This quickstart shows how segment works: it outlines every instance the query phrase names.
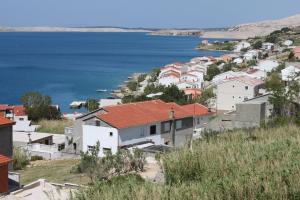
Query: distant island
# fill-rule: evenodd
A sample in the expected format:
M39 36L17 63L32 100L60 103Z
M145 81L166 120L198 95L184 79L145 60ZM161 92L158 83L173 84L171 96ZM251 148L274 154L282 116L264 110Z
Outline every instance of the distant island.
M160 28L137 28L115 27L103 27L99 26L91 27L0 27L0 32L144 32L150 35L169 36L197 36L205 38L216 38L239 39L246 39L250 37L265 36L276 30L286 27L295 27L300 26L300 14L292 16L286 18L275 20L269 20L258 22L238 25L233 27L227 28L211 28L207 29L201 28L170 28L166 29Z

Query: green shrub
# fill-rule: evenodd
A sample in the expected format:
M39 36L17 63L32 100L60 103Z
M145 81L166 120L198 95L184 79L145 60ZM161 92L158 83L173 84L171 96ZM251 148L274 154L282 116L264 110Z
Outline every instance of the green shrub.
M14 148L13 151L13 166L14 170L21 170L25 168L29 163L29 158L25 152L21 149L17 148Z
M35 156L31 156L30 161L32 161L43 160L43 157L41 156L36 156L38 155Z

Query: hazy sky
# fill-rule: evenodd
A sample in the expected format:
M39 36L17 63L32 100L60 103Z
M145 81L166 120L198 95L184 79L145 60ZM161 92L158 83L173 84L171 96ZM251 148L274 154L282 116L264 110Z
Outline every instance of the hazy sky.
M247 22L252 22L267 19L274 19L289 16L295 14L300 13L300 0L0 0L0 26L111 26L134 27L171 27L182 28L197 27L201 28L208 27L224 27Z

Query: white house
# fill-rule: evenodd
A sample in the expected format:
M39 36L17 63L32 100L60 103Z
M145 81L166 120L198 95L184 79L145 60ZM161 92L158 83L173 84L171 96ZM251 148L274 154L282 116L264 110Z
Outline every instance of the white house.
M248 61L250 60L254 60L258 59L258 54L259 54L257 50L251 50L249 51L244 54L244 59Z
M125 148L129 146L147 143L152 143L156 145L183 145L193 134L193 130L196 125L201 127L213 114L209 109L199 104L194 104L185 106L181 106L174 103L166 103L160 100L153 100L142 102L118 105L116 106L108 106L78 118L75 123L73 133L67 137L72 137L73 145L78 150L86 151L93 148L98 140L100 143L100 151L99 156L103 156L107 150L115 154L119 148ZM197 119L196 123L193 119Z
M243 63L245 61L241 58L237 58L233 60L233 63L239 64L238 65Z
M178 90L183 90L189 88L197 88L197 85L193 84L195 83L187 82L179 82L176 86L180 89Z
M300 67L290 66L286 67L285 69L281 70L282 80L287 81L291 81L292 79L297 77L298 75L299 77L300 71Z
M217 85L221 82L222 82L227 79L229 79L235 77L246 75L246 73L244 72L240 72L228 71L223 73L222 73L215 76L212 80L212 84Z
M257 69L251 68L249 68L246 72L249 77L262 80L266 80L265 79L267 76L267 72Z
M274 60L263 60L259 62L258 66L253 67L256 69L257 69L267 72L271 72L272 70L277 68L279 65L278 61Z
M272 51L274 48L274 43L263 43L262 45L262 49L265 50Z
M282 44L289 47L289 46L293 45L293 41L291 40L285 40Z
M234 51L235 52L239 52L243 49L251 47L251 44L249 42L243 41L239 43L235 46Z
M28 120L28 116L25 112L25 107L21 105L0 105L0 116L7 118L16 122L14 126L13 127L13 131L26 132L31 132L35 131L38 127L38 125L32 125L30 120Z
M257 96L259 93L259 89L263 87L264 83L263 81L255 79L245 76L241 76L239 77L235 77L228 79L225 80L217 85L217 110L225 110L223 111L231 110L235 110L236 108L236 104L244 101L245 100L250 99Z
M166 86L175 85L180 82L180 75L178 73L170 72L172 73L168 73L160 75L158 79L159 84Z

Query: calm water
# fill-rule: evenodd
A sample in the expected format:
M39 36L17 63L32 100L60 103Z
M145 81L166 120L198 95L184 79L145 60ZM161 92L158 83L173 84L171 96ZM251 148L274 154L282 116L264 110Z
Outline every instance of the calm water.
M18 104L21 95L29 91L38 91L51 96L54 104L59 104L64 112L69 111L68 106L73 100L83 100L89 97L98 98L107 96L110 94L100 94L94 91L98 89L114 89L125 80L131 74L135 72L149 72L152 68L178 61L187 61L193 57L207 55L219 56L221 52L196 51L194 48L202 40L196 37L177 37L149 36L144 33L0 33L0 99L0 103Z

